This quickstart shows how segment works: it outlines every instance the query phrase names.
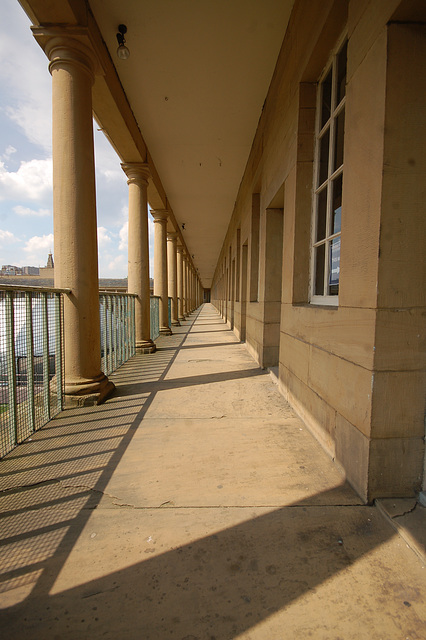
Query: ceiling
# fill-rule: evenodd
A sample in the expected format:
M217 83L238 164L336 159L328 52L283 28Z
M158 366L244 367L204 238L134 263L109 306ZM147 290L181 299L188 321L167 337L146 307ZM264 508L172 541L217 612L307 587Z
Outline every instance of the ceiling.
M294 0L19 0L35 25L40 25L36 36L43 49L52 28L78 29L87 25L104 72L96 76L93 92L93 106L96 118L123 162L149 161L152 177L147 191L152 208L168 208L171 212L169 230L177 229L181 243L186 246L205 288L210 286L272 76L288 23ZM118 24L127 25L126 44L131 52L127 61L116 57ZM81 32L71 31L77 38Z
M122 0L89 0L90 6L116 69L129 103L158 172L168 200L204 286L209 287L231 215L263 105L288 22L294 0ZM117 58L116 29L121 22L127 26L126 43L130 51L130 58L124 61Z

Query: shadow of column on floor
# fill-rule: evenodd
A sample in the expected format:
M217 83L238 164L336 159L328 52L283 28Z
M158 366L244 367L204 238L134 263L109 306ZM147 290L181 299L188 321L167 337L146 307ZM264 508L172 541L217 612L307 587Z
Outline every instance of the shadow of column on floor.
M102 499L110 479L159 389L263 374L258 368L169 381L165 378L190 328L191 323L166 340L177 350L133 359L117 373L123 385L116 397L101 407L67 410L4 460L0 466L1 550L0 620L5 638L98 638L106 629L107 638L200 638L228 640L249 629L342 571L393 535L392 529L379 518L368 518L370 508L354 507L351 519L340 520L338 507L315 507L313 496L296 506L274 509L254 518L249 509L242 510L238 522L189 543L161 551L143 538L129 566L94 579L86 577L83 565L75 587L55 593L55 585L85 527ZM337 503L332 493L340 494L338 486L332 491L317 495L317 504ZM109 496L111 511L121 510L124 519L138 510L114 505L115 496ZM185 511L177 509L181 527L185 525ZM161 510L166 516L170 509Z
M81 566L81 576L72 575L79 586L50 595L37 583L27 599L3 612L0 618L5 637L15 638L18 629L26 629L25 638L85 638L91 637L160 639L167 638L214 638L218 640L230 640L265 620L300 597L312 595L318 587L340 572L347 570L363 556L393 535L392 529L368 507L349 507L351 513L342 518L341 507L312 507L312 497L308 506L303 503L274 510L257 517L250 517L250 509L242 510L238 517L243 521L222 530L163 552L155 547L155 530L149 538L144 530L139 546L134 549L135 556L146 556L143 560L99 578L85 581L85 567ZM43 572L57 576L87 522L87 506L72 522L56 523L50 533L59 537L70 527L70 535L65 535L54 556L43 562L43 546L34 548L35 572L38 566ZM100 540L93 545L98 557L114 551ZM171 526L185 528L185 509L180 509ZM333 502L333 490L327 496L317 495L318 503ZM47 525L40 511L35 517ZM126 521L127 513L119 517ZM161 509L166 514L171 509Z

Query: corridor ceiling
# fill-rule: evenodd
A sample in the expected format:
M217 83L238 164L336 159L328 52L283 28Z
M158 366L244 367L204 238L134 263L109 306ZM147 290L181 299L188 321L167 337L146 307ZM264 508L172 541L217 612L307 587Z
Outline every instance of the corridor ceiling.
M172 222L177 228L199 273L203 287L210 287L219 254L232 213L235 201L285 32L294 0L87 0L56 0L53 4L47 0L20 0L31 17L39 11L38 24L54 23L62 4L77 17L84 4L89 6L115 69L130 108L157 171L161 187L158 198L150 188L149 195L151 208L170 208L174 215ZM119 23L127 26L126 43L131 55L127 60L118 59L116 34ZM110 137L123 162L135 161L126 154L126 150L105 126L105 134ZM102 107L96 115L103 128Z

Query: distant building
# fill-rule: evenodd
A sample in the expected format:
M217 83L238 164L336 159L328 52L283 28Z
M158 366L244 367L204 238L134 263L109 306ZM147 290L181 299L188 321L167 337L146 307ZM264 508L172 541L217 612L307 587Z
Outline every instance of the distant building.
M13 265L2 265L0 276L17 276L26 275L35 276L39 275L39 267L27 266L20 267Z
M39 273L40 269L37 267L29 266L25 266L23 267L22 268L22 274L25 275L39 275Z
M2 275L9 276L22 275L22 268L14 265L2 265L1 274Z
M46 267L40 267L39 271L39 275L42 277L47 278L53 278L54 276L54 263L52 254L51 251L48 255L47 264L46 262Z

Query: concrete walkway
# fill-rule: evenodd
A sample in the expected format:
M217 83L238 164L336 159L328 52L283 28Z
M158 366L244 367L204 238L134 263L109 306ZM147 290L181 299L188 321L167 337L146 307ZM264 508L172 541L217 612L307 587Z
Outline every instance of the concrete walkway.
M363 506L329 459L282 398L268 373L259 369L211 305L205 305L170 336L158 339L158 353L132 358L113 377L119 391L102 407L67 410L0 463L1 551L0 628L4 639L222 640L345 639L419 640L426 637L425 572L422 562L374 507Z

